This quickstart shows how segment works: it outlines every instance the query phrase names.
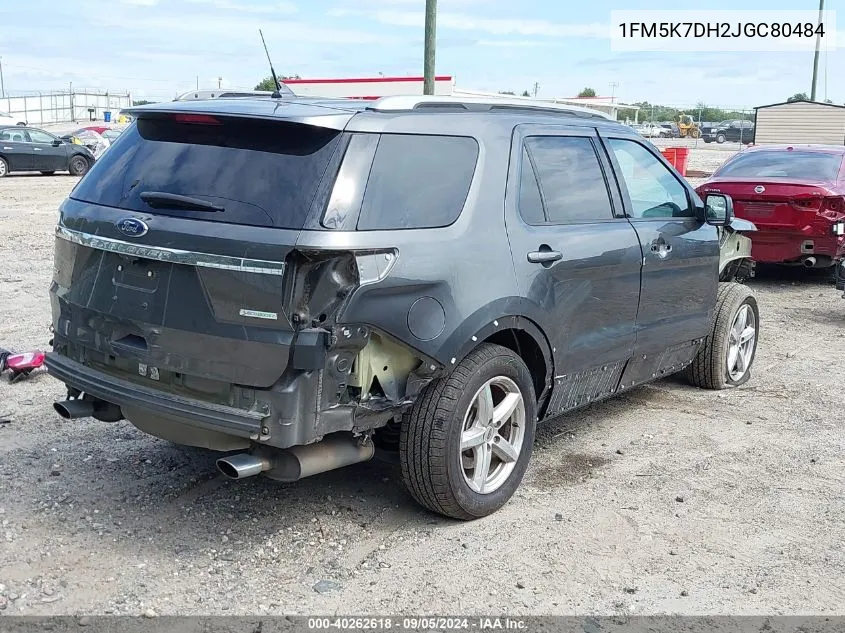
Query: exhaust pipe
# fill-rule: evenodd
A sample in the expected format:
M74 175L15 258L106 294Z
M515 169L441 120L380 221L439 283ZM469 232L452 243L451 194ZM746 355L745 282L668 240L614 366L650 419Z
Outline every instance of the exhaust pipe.
M808 268L813 268L817 265L817 261L816 257L810 256L806 257L803 261L803 265Z
M338 435L313 444L293 447L289 449L275 452L244 453L218 459L217 466L223 474L232 479L240 479L262 473L274 480L289 482L372 459L375 453L375 446L371 441L361 442L350 435Z
M242 453L218 459L216 462L217 467L223 474L231 479L241 479L259 474L264 471L270 469L270 460L248 453Z
M104 422L116 422L123 419L123 414L121 408L117 405L102 400L85 397L54 402L53 407L56 412L62 417L66 419L75 419L87 417L92 417Z
M87 417L92 417L94 413L94 401L83 399L73 399L75 400L58 401L53 404L54 410L62 417L66 419L75 419Z

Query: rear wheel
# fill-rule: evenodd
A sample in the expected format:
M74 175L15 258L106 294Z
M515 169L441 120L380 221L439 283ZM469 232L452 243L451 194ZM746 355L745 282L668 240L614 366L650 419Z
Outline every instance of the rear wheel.
M509 349L485 343L472 352L447 376L429 384L417 400L402 425L400 440L400 458L404 483L411 494L420 504L442 515L464 520L479 518L495 512L509 500L521 482L531 456L536 426L536 404L531 374L522 359Z
M68 170L72 176L82 176L86 174L90 167L90 163L85 157L78 155L71 157Z
M749 380L758 342L759 320L759 312L756 298L747 286L732 281L720 284L710 333L687 371L687 377L691 384L702 388L718 390L743 384Z
M726 136L723 134L719 134L718 136L717 134L716 141L717 143L722 144L725 142L726 142Z
M0 177L5 177L9 172L9 166L7 162L4 158L0 157Z

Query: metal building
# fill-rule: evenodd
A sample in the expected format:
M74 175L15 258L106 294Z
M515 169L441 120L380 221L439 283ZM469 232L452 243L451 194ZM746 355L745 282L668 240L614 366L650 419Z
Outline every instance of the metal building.
M824 144L841 145L845 144L845 106L811 101L794 101L755 107L754 143L758 145L775 144Z

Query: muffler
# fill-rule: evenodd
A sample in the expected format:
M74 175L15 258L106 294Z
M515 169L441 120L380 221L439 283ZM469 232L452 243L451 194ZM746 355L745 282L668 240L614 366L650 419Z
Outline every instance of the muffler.
M371 440L362 441L349 435L330 436L320 442L272 452L266 449L260 449L254 453L243 453L217 459L217 466L223 474L232 479L240 479L262 473L274 480L289 482L372 459L375 453L375 447Z
M101 400L88 397L87 397L54 402L53 407L56 412L62 417L66 419L76 419L88 417L92 417L104 422L116 422L123 419L121 408L117 405Z
M813 268L817 265L817 261L816 257L811 256L807 256L809 257L804 258L802 263L805 267L809 268Z

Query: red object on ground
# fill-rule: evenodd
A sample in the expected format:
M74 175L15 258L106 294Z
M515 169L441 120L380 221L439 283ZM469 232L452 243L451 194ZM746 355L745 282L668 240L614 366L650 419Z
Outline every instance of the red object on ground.
M722 193L732 196L735 216L753 222L759 230L746 234L752 239L752 258L761 263L803 263L809 267L827 267L845 256L845 236L838 233L836 228L845 228L845 146L808 145L804 146L758 146L744 150L727 161L705 182L695 189L703 197L708 193Z
M86 126L79 129L90 130L102 135L106 131L112 129L107 126Z
M42 366L45 358L45 353L40 351L29 352L18 354L12 354L6 351L0 350L0 374L7 369L10 371L10 381L13 382L35 370Z
M668 147L661 150L661 153L680 174L685 177L688 163L689 153L689 148L681 147Z
M685 147L676 147L675 150L675 167L684 178L686 175L689 157L690 149Z

